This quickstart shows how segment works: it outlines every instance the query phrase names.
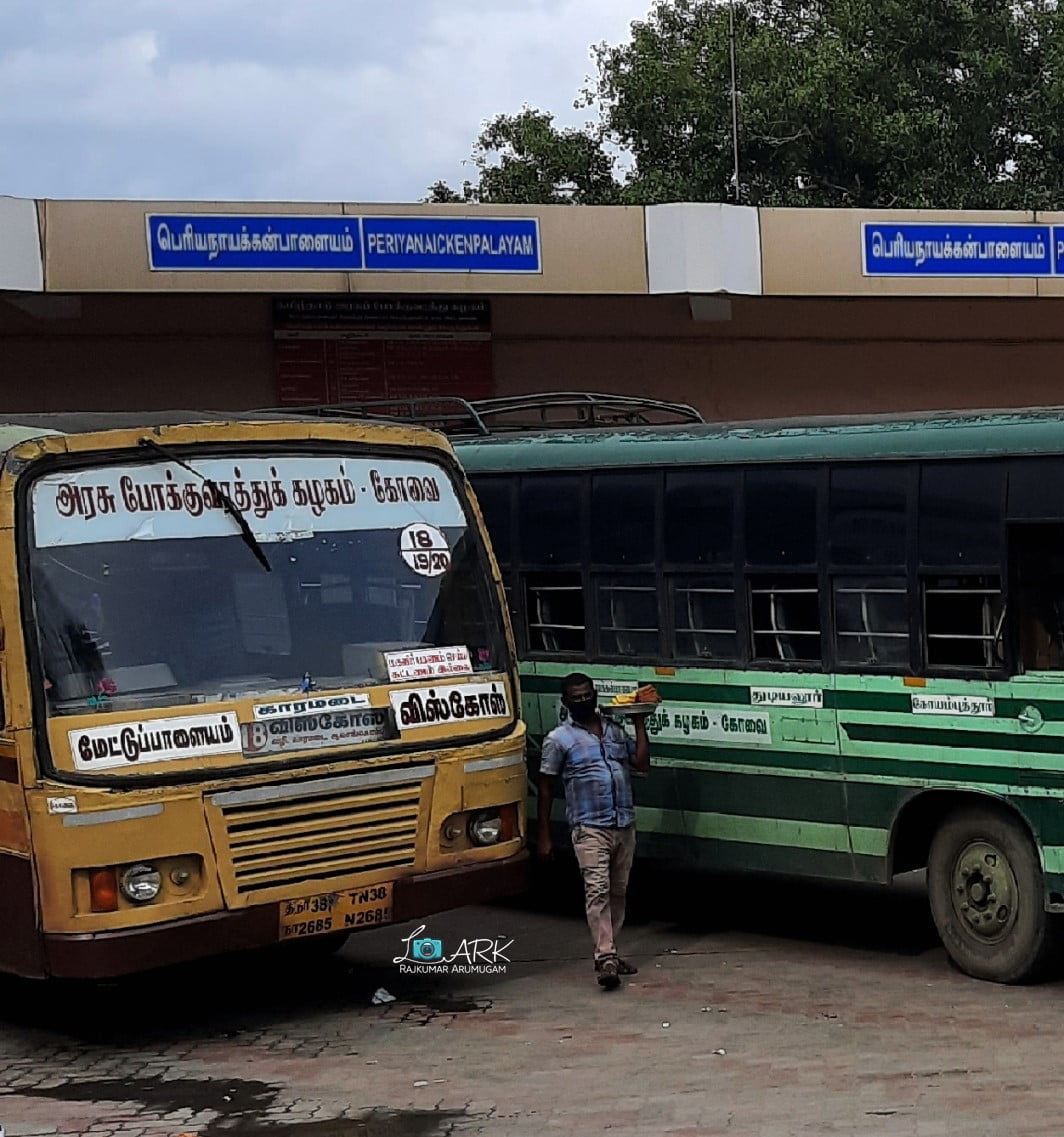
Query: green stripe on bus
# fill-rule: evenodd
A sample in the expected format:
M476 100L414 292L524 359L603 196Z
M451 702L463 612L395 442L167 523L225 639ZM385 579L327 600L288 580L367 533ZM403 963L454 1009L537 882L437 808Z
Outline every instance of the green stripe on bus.
M780 767L821 772L837 771L839 767L839 756L824 746L806 751L790 750L779 750L765 747L747 748L738 745L730 746L713 745L695 741L689 743L667 742L650 737L652 758L674 758L705 766L742 761L744 765L772 769Z
M1042 737L974 730L968 731L956 729L846 722L839 725L848 738L855 742L881 743L893 746L904 745L930 746L945 749L980 749L993 752L1007 751L1029 754L1064 754L1064 738L1057 736ZM1002 755L997 753L999 761Z
M996 714L998 719L1015 720L1028 708L1033 707L1038 710L1045 722L1064 722L1064 700L1042 696L1032 698L997 698L996 703Z
M653 742L652 762L655 767L672 767L725 772L737 777L759 774L786 777L925 788L940 787L961 789L971 787L1002 795L1011 794L1023 797L1053 797L1064 794L1064 770L1057 768L1034 769L1030 756L1017 755L1015 762L1007 765L1008 753L956 752L945 754L939 749L927 757L911 751L903 757L844 753L841 757L832 753L733 748Z
M846 754L843 758L844 773L848 777L878 776L891 781L913 780L923 784L960 783L1004 787L1020 793L1035 789L1055 793L1064 791L1064 777L1059 770L1038 769L1027 763L1003 764L1008 756L1000 753L982 757L980 752L954 755L947 756L937 751L927 757L910 753L903 758L875 755Z
M1064 793L1064 770L1034 770L1020 758L1014 765L1002 765L1003 754L997 752L990 763L976 754L950 755L951 761L944 761L941 751L926 758L911 753L903 757L845 754L840 756L830 753L711 747L652 742L652 765L725 771L737 776L757 774L877 783L918 787L945 786L958 789L972 784L1001 794L1012 793L1022 796L1046 796Z
M845 825L706 812L694 814L683 811L637 807L637 828L686 837L834 852L854 852L864 855L885 856L888 838L887 830L866 828L853 831L856 835L856 845L851 848L851 837Z
M757 817L769 810L780 819L799 822L840 823L845 821L845 801L842 784L836 780L823 781L807 778L789 778L753 771L741 776L708 768L696 770L673 767L656 769L647 779L635 783L634 792L637 805L681 809L688 814L721 812L733 815Z
M728 872L764 872L791 876L814 877L830 880L855 880L882 882L884 878L884 863L882 859L862 857L850 853L712 839L691 840L673 834L645 831L639 835L637 848L639 859L657 859L691 869L713 873Z
M885 857L888 851L889 833L887 829L857 826L850 825L849 830L852 851L856 854L866 856Z
M802 780L817 786L813 793L829 794L828 786L835 787L845 783L847 798L847 816L850 823L860 825L882 824L894 816L904 800L912 796L914 791L939 790L980 793L988 797L1014 800L1014 806L1033 819L1042 818L1040 832L1059 831L1064 838L1064 811L1059 806L1062 789L1035 785L1018 785L1007 782L980 782L970 777L951 776L932 779L908 776L822 772L782 768L770 769L750 765L728 764L715 767L715 772L738 781L751 777L776 778L789 785L789 780ZM703 764L667 759L654 762L655 769L682 768L705 771ZM774 793L769 785L765 792Z

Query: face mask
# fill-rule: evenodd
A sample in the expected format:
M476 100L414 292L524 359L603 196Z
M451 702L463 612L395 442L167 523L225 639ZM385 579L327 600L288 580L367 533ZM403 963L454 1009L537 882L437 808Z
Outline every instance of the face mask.
M586 721L594 717L596 704L596 698L593 696L587 698L577 699L571 699L567 701L567 706L571 715L575 721L581 722Z

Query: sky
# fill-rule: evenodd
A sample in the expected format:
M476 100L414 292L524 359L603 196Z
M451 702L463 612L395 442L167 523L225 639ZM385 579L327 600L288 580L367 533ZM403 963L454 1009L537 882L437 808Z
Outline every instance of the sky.
M592 113L572 105L594 67L590 45L625 41L632 21L645 17L652 0L250 0L0 0L0 195L33 197L384 202L417 201L440 177L456 186L474 173L468 159L482 120L529 104L554 111L560 124L581 125Z

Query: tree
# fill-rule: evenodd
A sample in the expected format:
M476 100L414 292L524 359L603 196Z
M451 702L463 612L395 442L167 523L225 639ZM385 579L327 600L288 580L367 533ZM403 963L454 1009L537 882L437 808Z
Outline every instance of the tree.
M589 130L555 128L553 114L527 107L515 115L500 115L486 124L474 148L473 160L479 171L479 180L476 184L466 181L460 194L441 181L431 186L429 200L435 202L471 202L612 203L620 199L620 189L613 175L613 163L604 150L599 136Z
M659 0L646 19L633 24L629 42L593 49L598 74L580 104L597 109L599 120L581 129L555 127L553 114L530 108L486 122L472 155L479 176L456 199L475 202L651 203L676 200L733 201L769 205L1056 209L1064 200L1064 15L1053 0L736 0L733 11L727 0ZM730 43L733 18L738 76L740 186L734 186ZM455 193L440 182L433 193Z

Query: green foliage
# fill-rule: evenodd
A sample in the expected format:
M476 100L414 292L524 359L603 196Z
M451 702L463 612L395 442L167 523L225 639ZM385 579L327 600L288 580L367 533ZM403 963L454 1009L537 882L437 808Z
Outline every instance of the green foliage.
M613 176L613 163L602 148L600 136L592 130L558 129L550 113L526 107L516 115L499 115L485 125L474 148L473 160L479 171L479 181L475 184L466 182L460 195L441 181L430 188L429 201L438 202L604 203L620 201L620 189Z
M486 122L472 155L479 175L458 194L441 182L431 189L432 200L495 202L653 203L667 201L736 201L768 205L1049 209L1064 204L1064 15L1053 0L736 0L733 13L725 0L659 0L646 19L633 24L629 42L595 47L597 75L584 99L600 118L583 129L559 129L548 112L530 108ZM733 16L738 74L740 187L734 185L730 43Z

